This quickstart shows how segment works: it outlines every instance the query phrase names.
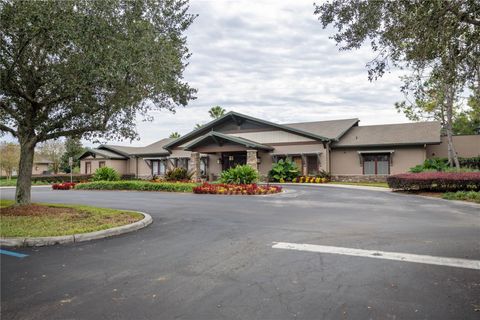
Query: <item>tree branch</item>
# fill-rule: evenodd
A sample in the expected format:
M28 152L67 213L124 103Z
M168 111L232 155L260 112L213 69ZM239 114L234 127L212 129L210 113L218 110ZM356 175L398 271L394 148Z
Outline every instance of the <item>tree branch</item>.
M17 132L13 129L5 125L0 123L0 131L7 132L11 134L15 137L18 137Z

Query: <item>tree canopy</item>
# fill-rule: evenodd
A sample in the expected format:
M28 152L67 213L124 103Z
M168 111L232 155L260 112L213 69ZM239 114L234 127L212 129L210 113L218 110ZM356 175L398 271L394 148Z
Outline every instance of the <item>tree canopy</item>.
M456 1L386 1L364 0L349 1L335 0L315 6L315 12L324 28L332 24L337 31L332 37L343 50L359 49L364 43L369 43L376 56L371 61L367 62L368 74L370 81L379 78L393 66L410 70L411 74L404 78L405 84L402 88L403 93L414 95L413 104L406 103L396 104L398 108L411 115L415 108L427 107L434 112L444 112L444 126L448 137L449 159L459 166L452 139L454 112L454 106L460 94L470 87L478 98L480 89L480 19L478 15L480 11L480 2L476 0Z
M209 114L211 118L216 119L221 117L225 114L226 110L220 106L217 106L219 105L213 107L209 110Z
M194 97L195 91L182 78L189 54L184 33L195 17L187 12L188 5L186 0L145 0L63 1L59 0L43 1L1 0L0 8L0 131L9 133L19 140L21 147L21 156L17 189L17 203L28 203L30 199L30 175L35 145L41 142L66 136L77 136L88 139L136 138L136 116L140 115L148 120L152 109L174 110L177 106L184 106Z

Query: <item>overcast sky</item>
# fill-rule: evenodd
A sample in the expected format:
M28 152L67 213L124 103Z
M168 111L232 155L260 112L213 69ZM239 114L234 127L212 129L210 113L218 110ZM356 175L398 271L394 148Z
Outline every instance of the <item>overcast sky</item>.
M228 111L232 110L271 121L280 123L350 118L360 118L360 125L406 122L406 118L395 111L394 102L401 100L399 73L394 71L373 83L368 81L366 65L375 55L369 48L353 51L339 52L333 40L328 38L334 30L323 30L314 13L313 0L281 1L272 0L218 1L191 0L190 12L198 16L187 32L188 46L192 54L184 78L193 87L198 89L197 98L184 108L178 109L175 114L165 111L153 112L154 122L138 122L139 141L134 141L135 145L147 145L167 136L175 130L183 135L192 130L196 123L205 123L211 120L208 115L208 108L219 104ZM129 141L111 141L110 143L129 145Z
M359 117L361 125L406 122L406 118L395 111L394 102L401 100L399 73L393 72L372 83L368 82L365 64L375 56L367 47L358 51L339 52L333 40L328 38L334 30L324 30L314 14L313 0L293 1L258 0L254 1L211 1L191 0L190 12L199 15L187 32L188 44L192 54L185 76L190 85L198 89L197 99L174 114L164 111L154 113L155 120L149 123L139 122L138 127L141 140L135 144L148 144L167 136L174 131L184 134L190 131L196 123L205 123L209 121L208 110L211 106L220 105L228 111L232 110L278 123L322 120Z

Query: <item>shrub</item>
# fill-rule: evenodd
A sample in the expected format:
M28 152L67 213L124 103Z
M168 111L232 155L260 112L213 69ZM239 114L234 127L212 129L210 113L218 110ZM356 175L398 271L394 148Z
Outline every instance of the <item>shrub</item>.
M456 192L450 192L444 193L442 197L443 199L452 200L459 200L470 201L480 203L480 192L478 191L458 191Z
M231 184L251 184L257 182L259 178L258 172L250 166L246 165L238 165L236 166L224 171L221 173L220 180L222 183Z
M212 194L235 195L254 195L269 194L281 192L282 187L278 186L268 185L246 184L213 184L205 183L201 185L193 188L193 192L199 194Z
M417 173L427 171L444 171L448 168L448 164L446 159L442 158L432 158L430 159L426 159L423 164L412 167L409 171L413 173Z
M425 172L423 173L416 173L392 175L387 178L387 182L390 188L398 190L415 191L443 191L480 190L480 172L455 173L439 172Z
M190 181L193 175L193 172L188 172L188 170L184 168L180 167L179 167L168 170L165 174L165 180L168 181Z
M66 183L53 184L52 187L53 190L70 190L75 188L76 183L64 182Z
M116 181L120 180L120 176L116 170L112 168L108 167L97 168L96 170L92 177L92 181Z
M269 173L269 177L274 181L280 182L291 181L300 175L300 170L295 163L288 159L286 160L281 159L277 163L273 164L272 168Z
M197 186L197 184L191 183L169 182L156 182L142 181L137 180L133 181L100 181L85 183L76 184L75 189L82 190L127 190L150 191L157 191L180 192L192 192L193 187Z

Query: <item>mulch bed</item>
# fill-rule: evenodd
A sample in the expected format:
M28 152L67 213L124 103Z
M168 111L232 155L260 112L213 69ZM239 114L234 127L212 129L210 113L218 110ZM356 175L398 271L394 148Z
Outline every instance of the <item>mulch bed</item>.
M51 207L43 205L29 204L31 205L16 206L12 206L1 209L0 216L56 216L73 215L77 216L85 214L83 212L73 208L57 207Z

